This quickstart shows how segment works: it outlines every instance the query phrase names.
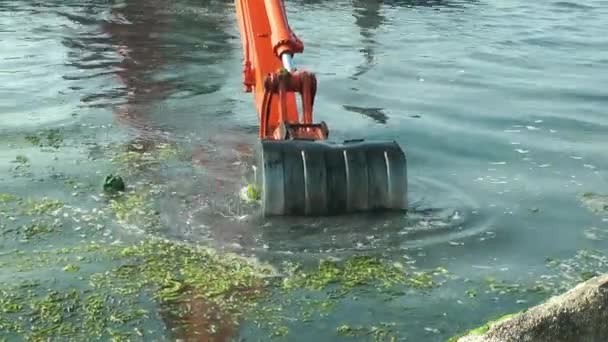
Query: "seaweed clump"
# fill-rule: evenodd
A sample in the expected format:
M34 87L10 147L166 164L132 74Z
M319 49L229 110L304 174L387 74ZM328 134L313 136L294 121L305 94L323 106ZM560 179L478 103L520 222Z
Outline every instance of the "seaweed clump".
M128 192L123 195L112 198L109 203L109 208L115 215L119 224L148 232L156 231L161 226L160 217L160 213L158 209L158 204L151 198L161 193L162 189L152 188L145 186Z
M136 139L136 140L121 144L112 144L107 147L106 153L110 160L117 168L117 172L127 176L133 176L142 174L146 171L151 171L159 169L166 162L185 159L187 155L185 151L175 144L161 143L156 145L152 142Z
M290 276L283 280L283 289L288 290L298 288L314 290L320 290L332 286L338 286L342 294L359 286L375 285L381 288L387 289L397 285L403 285L418 289L431 289L439 284L435 276L446 274L447 270L441 267L430 271L410 272L398 263L390 263L376 257L368 256L354 256L342 262L331 260L320 260L317 270L306 272L297 265L290 265Z
M352 326L345 324L338 326L336 330L337 335L342 336L354 337L361 336L370 336L374 342L379 342L383 341L396 342L398 338L392 332L390 326L395 324L390 324L382 323L377 326L375 325L370 327L356 326Z
M33 145L42 148L49 148L58 149L62 146L64 139L59 129L47 129L34 134L30 134L26 135L25 139Z
M12 194L4 193L0 195L0 233L4 236L11 234L23 242L27 242L35 237L39 237L54 232L59 231L62 226L62 221L58 218L59 212L63 210L66 205L62 201L45 197L40 199L26 198L21 198ZM6 224L2 224L3 220Z

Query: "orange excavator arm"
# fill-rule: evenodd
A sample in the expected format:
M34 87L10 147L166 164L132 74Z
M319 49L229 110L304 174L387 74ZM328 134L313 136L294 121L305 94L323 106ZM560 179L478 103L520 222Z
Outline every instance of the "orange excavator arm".
M244 91L253 92L260 126L259 134L260 138L278 140L290 138L327 139L327 126L323 123L314 125L312 112L316 90L316 79L314 75L305 71L295 71L292 60L294 55L303 52L304 48L302 41L295 35L289 26L283 0L236 0L236 9L244 54L243 77ZM297 107L296 92L302 96L302 107L301 114Z

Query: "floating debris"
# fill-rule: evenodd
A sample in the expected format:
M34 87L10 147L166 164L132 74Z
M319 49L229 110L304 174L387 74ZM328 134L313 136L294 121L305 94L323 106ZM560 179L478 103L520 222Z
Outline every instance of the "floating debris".
M602 195L590 192L586 192L580 198L580 199L585 207L592 212L598 214L608 214L608 195Z
M104 179L103 188L104 192L114 194L114 193L123 192L125 191L125 185L123 180L122 177L110 174Z
M25 140L33 145L41 148L45 148L49 147L54 149L58 149L62 146L64 139L59 129L47 129L39 132L35 134L29 134L25 136Z
M248 202L256 202L260 200L261 196L260 190L259 190L257 186L253 184L250 184L240 190L240 197L243 201Z
M3 204L7 204L11 202L15 201L19 198L9 193L0 193L0 205Z
M30 171L30 169L31 165L29 160L26 156L22 155L17 155L13 161L11 162L17 165L13 167L10 171L12 172L15 177L30 177L33 175Z
M395 323L382 323L378 326L365 327L360 325L356 326L351 326L347 324L340 325L336 330L337 335L344 336L352 337L370 335L372 336L372 342L388 341L393 342L397 341L397 337L391 333L391 327L395 325Z
M584 233L585 237L591 240L597 241L608 240L608 228L589 227L591 228L585 229Z

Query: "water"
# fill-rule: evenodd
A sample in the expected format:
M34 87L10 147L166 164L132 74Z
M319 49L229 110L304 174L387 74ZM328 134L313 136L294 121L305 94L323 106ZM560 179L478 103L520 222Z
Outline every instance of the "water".
M232 2L159 1L127 0L113 4L102 1L0 1L0 7L0 192L73 199L72 189L65 187L64 179L75 178L95 187L112 168L100 150L108 143L137 138L145 144L176 143L187 151L185 162L145 173L146 181L163 183L176 193L161 199L161 215L166 228L156 234L251 254L271 262L290 257L300 261L359 253L383 253L398 261L407 260L422 268L441 265L460 277L479 283L488 275L519 283L538 281L547 257L569 258L582 249L606 249L606 240L589 239L588 228L608 229L606 220L582 207L579 196L588 191L608 193L607 133L608 39L604 33L608 14L608 1L595 0L582 3L562 1L294 1L287 2L290 24L305 44L305 53L296 57L297 64L317 73L319 85L315 117L328 123L333 137L396 139L407 152L412 212L407 216L290 220L262 220L255 216L241 216L231 198L241 185L237 165L256 138L257 123L251 95L242 92L242 52ZM399 331L410 341L439 341L501 313L518 310L541 299L534 297L482 297L472 300L463 293L468 287L446 285L430 293L411 294L390 305L372 300L349 303L315 326L293 325L291 340L333 340L339 322L399 321ZM52 128L60 129L64 145L52 154L22 142L25 135ZM28 156L31 175L14 174L15 156ZM116 228L105 233L105 237L126 239L133 233ZM245 323L241 331L242 338L257 338L259 331ZM90 205L95 188L78 197ZM27 248L45 248L47 242L30 242Z

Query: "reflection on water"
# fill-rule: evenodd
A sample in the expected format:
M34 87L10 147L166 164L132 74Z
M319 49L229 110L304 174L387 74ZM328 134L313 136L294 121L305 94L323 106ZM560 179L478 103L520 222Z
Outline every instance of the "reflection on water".
M384 112L382 108L373 108L359 107L348 105L343 105L343 108L348 111L364 115L369 117L373 119L377 122L382 124L386 124L388 119L387 115Z
M355 24L359 28L362 39L360 52L363 54L364 60L364 64L357 67L356 71L351 77L351 79L355 80L373 67L374 61L374 53L377 48L374 38L375 32L384 22L384 17L381 13L382 5L382 1L373 2L362 0L353 1L353 10L355 18Z
M164 57L164 45L161 39L162 35L170 29L170 17L163 9L169 6L163 1L148 1L128 0L123 5L115 6L110 11L111 18L102 24L102 30L109 35L109 44L121 58L120 62L115 68L115 73L125 92L122 98L127 99L115 110L117 121L135 129L142 134L153 131L153 127L147 114L157 107L157 103L167 98L174 88L169 80L156 80L155 75L168 63ZM86 103L88 99L82 99Z
M352 89L364 93L370 91L366 88L361 88L356 81L362 76L370 71L377 63L376 56L379 52L381 55L387 53L382 49L391 49L396 48L391 44L387 46L379 44L376 40L376 36L381 34L380 30L386 21L385 15L382 13L386 10L386 6L411 8L416 7L433 7L438 9L459 6L459 2L440 0L388 0L380 1L356 0L351 3L353 15L355 19L354 24L359 28L359 32L361 39L359 52L362 54L363 62L355 68L354 73L348 78L354 82ZM363 107L352 105L344 105L343 108L347 111L364 115L369 117L379 124L387 124L389 117L385 112L383 108L369 107Z
M356 81L361 76L370 70L375 65L375 51L377 44L374 39L375 34L379 34L375 31L384 23L384 17L381 13L382 4L380 1L376 2L358 0L353 2L353 9L355 20L355 24L360 30L360 34L362 38L360 51L364 59L363 63L358 66L355 71L350 77L351 80ZM348 111L364 115L369 117L381 124L387 124L388 116L384 113L382 108L372 108L360 107L349 105L344 105L343 108Z

